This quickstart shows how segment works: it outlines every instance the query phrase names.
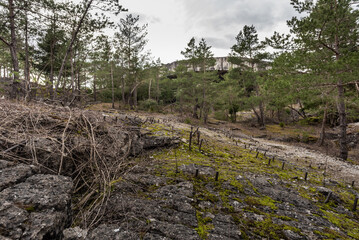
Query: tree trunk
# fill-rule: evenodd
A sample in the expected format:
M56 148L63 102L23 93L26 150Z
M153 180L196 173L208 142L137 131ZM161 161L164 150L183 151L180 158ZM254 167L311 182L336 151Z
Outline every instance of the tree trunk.
M355 85L357 92L358 96L359 94L359 85L357 81L355 81Z
M71 91L72 91L71 95L74 95L75 89L75 79L74 64L74 59L73 48L71 51L70 61L71 67Z
M321 129L319 142L319 146L322 146L324 144L325 138L325 126L327 119L328 106L328 102L326 102L326 104L324 112L322 124Z
M29 49L28 38L29 40L28 31L28 18L27 7L28 2L26 2L25 7L26 8L25 11L25 67L24 71L25 77L25 101L30 101L31 99L31 94L30 72L29 53Z
M81 103L82 99L81 98L81 84L80 73L80 69L78 69L77 74L77 92L76 90L77 94L77 98L79 103Z
M62 87L62 94L64 94L66 85L67 83L67 73L69 72L65 71L64 75L64 79Z
M304 119L308 118L307 117L303 106L301 101L299 99L300 110L301 114L300 114L303 118Z
M183 108L182 107L183 103L182 96L181 94L179 97L179 110L181 115L183 112Z
M48 87L49 91L50 99L54 99L54 61L55 63L54 54L54 50L56 42L56 40L54 40L51 42L50 51L50 74L49 79L50 77L50 83ZM52 33L55 37L55 31L56 31L54 27L55 27L56 17L55 16L51 19L53 22L53 26Z
M203 84L202 102L200 110L200 116L198 117L202 118L202 115L204 111L205 105L206 90L205 75L206 72L205 65L206 67L205 62L202 64L203 72L202 84Z
M344 90L343 81L341 77L339 76L337 87L338 91L338 108L340 128L339 137L340 152L340 156L343 160L347 160L348 156L347 135L346 129L347 127L346 111L345 102ZM336 60L337 61L339 61L341 56L340 54L339 47L340 44L338 35L335 35Z
M233 108L233 121L231 122L236 123L237 121L237 109L234 109L234 106Z
M281 116L280 112L281 114L279 107L277 110L277 116L278 122L281 122Z
M137 108L137 88L139 87L140 83L137 83L132 89L132 90L129 95L129 99L128 101L132 110L134 107Z
M195 101L195 103L193 107L193 113L192 117L195 119L198 119L197 111L199 107L198 100L198 98L196 98Z
M127 57L128 66L127 67L127 71L128 85L131 86L131 75L132 77L131 70L131 53L132 55L131 46L132 46L131 42L131 38L128 38L127 47L128 52L126 57ZM130 91L128 98L128 104L129 104L131 109L133 109L133 100L132 91ZM131 28L129 34L132 34ZM130 88L129 90L131 90Z
M200 109L200 114L199 118L202 118L204 112L205 104L205 98L206 94L205 87L203 87L202 98L203 98L202 101Z
M151 97L151 91L152 79L150 78L148 92L148 98L150 101Z
M137 109L138 101L137 103L137 99L138 95L137 97L138 90L137 92L137 87L136 87L133 93L133 101L135 109Z
M124 68L124 64L122 59L121 64L121 88L122 102L125 106L126 105L125 92L125 80L123 72L122 72Z
M203 110L203 120L204 124L207 124L208 120L209 108L208 104L203 105L205 106Z
M114 86L114 80L113 65L111 61L111 76L112 92L112 107L114 110L115 106L115 101Z
M257 117L258 122L260 126L260 128L265 127L265 121L263 101L261 100L260 99L259 108L259 114L256 112L254 107L252 107ZM260 95L259 89L259 85L257 83L256 88L256 96L259 97ZM254 68L254 66L252 63L252 67Z
M11 42L9 46L12 60L13 70L14 71L12 89L10 95L11 98L14 99L18 97L20 85L19 82L19 72L20 74L19 67L19 63L17 53L17 41L16 32L15 15L15 11L14 0L8 0L9 8L9 17L11 36Z
M340 158L344 159L345 161L348 157L347 137L347 131L346 133L347 124L344 94L344 87L342 81L343 80L339 80L338 85L338 97L339 97L338 102L338 106L340 129L339 136L340 154Z
M255 115L256 115L257 121L260 127L264 127L265 126L264 123L263 119L261 117L262 113L261 115L261 112L258 113L255 108L256 107L252 106L252 109Z
M128 97L128 99L127 103L130 107L130 109L133 109L133 93L130 93Z
M94 100L96 103L97 99L97 95L96 82L96 75L94 75L93 86L93 94Z
M123 76L121 78L121 82L122 86L121 88L122 96L122 101L124 105L126 105L125 90L125 80Z
M261 100L259 105L260 115L260 125L261 127L265 127L265 119L264 108L263 103Z
M159 73L157 70L156 75L156 99L157 103L159 103L160 95L159 80Z

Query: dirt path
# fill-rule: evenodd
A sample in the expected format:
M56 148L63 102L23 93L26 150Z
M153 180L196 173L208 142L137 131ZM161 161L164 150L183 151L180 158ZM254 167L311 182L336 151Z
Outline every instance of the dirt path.
M316 151L304 148L304 147L288 145L283 143L268 140L260 139L242 139L242 141L246 143L251 144L252 148L258 147L267 150L269 155L273 155L280 159L284 159L291 162L295 164L298 160L302 163L315 167L322 169L328 173L332 179L340 180L349 183L358 179L359 179L359 166L343 161L337 158L332 157Z
M234 139L238 140L243 147L249 147L253 150L257 150L262 153L266 152L266 156L273 156L277 159L289 162L295 165L297 164L302 167L309 167L310 166L322 169L328 176L332 179L349 183L359 180L359 166L346 162L334 157L329 156L325 154L299 146L295 146L284 143L258 138L252 138L242 133L235 135ZM217 139L219 141L226 142L233 145L236 144L229 138L230 130L222 127L221 125L221 129L209 127L200 127L201 133L209 137ZM191 125L179 122L175 116L163 115L150 115L162 123L175 129L181 129L190 130ZM141 119L146 119L148 115L141 115Z

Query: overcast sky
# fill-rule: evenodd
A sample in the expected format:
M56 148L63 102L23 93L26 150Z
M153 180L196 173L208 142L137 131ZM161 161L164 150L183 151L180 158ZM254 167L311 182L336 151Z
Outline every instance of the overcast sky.
M215 56L227 56L230 51L230 47L235 44L235 37L243 27L245 25L254 25L258 32L260 39L271 36L274 31L283 32L288 32L286 25L286 20L289 20L295 13L290 3L290 0L151 0L119 0L124 7L129 9L129 13L122 13L121 17L125 17L126 14L140 15L141 24L148 23L148 41L147 49L150 49L152 54L156 59L160 56L162 63L169 63L184 58L180 53L184 49L191 38L195 37L196 39L205 38L212 49Z

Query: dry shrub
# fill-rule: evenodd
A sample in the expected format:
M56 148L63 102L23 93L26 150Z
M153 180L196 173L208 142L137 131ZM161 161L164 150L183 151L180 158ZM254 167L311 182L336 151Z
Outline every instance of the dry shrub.
M42 173L60 174L73 177L74 183L74 204L76 224L86 227L94 226L101 218L101 209L106 203L111 193L111 185L131 167L127 159L129 155L135 154L141 150L140 141L139 119L122 116L105 116L101 113L60 107L40 103L25 105L4 100L0 100L0 150L2 158L13 161L22 162L39 166Z

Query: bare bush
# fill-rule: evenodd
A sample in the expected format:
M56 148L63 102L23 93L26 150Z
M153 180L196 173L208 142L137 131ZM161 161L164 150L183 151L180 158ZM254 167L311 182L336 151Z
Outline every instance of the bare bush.
M75 222L85 228L93 226L101 219L101 209L110 197L112 184L129 169L130 163L126 160L128 156L141 150L138 146L141 134L138 127L139 121L125 117L105 116L101 113L53 106L44 104L36 104L26 105L0 100L0 150L2 158L9 160L31 164L39 166L42 172L46 173L67 175L72 177L74 181L74 197Z

